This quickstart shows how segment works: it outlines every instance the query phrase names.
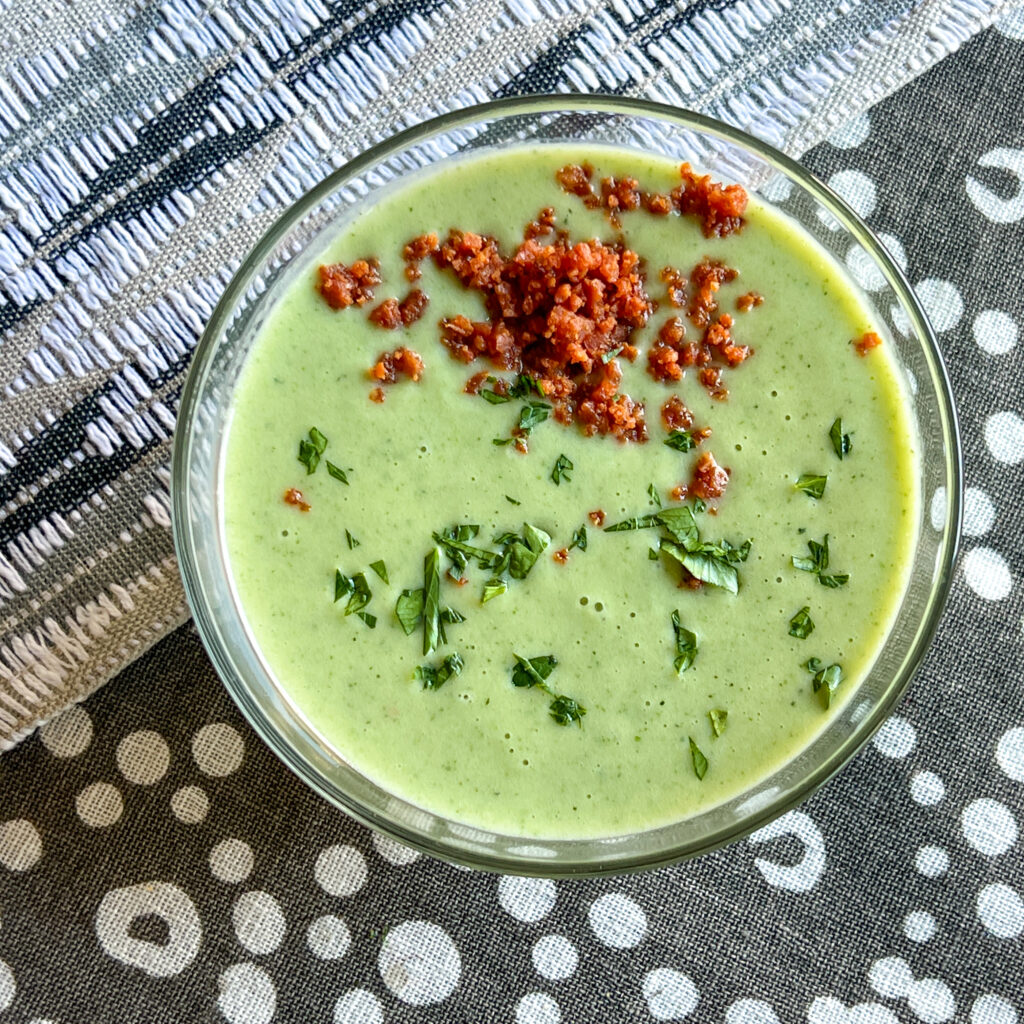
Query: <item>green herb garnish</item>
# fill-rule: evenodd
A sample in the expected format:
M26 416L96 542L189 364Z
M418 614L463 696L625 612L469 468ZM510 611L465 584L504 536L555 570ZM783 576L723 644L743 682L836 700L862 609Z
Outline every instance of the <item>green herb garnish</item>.
M511 437L507 438L492 438L492 444L496 446L505 446L513 443L515 439Z
M648 551L648 560L655 561L659 560L659 550L655 548L649 548Z
M678 609L672 613L671 619L675 635L676 649L676 655L673 664L677 674L681 675L694 664L698 651L697 637L695 633L681 625Z
M819 695L825 709L830 706L832 695L838 687L843 678L842 667L838 664L834 664L824 667L820 659L811 658L804 665L807 671L812 674L812 690Z
M422 622L424 605L424 591L422 587L414 590L403 590L396 603L395 614L406 635L412 635Z
M661 508L663 504L658 490L653 482L648 487L647 492L650 498L651 504Z
M348 547L351 550L361 545L361 542L352 535L349 530L345 529L345 535Z
M798 611L790 620L788 634L796 638L806 639L814 629L815 625L809 614L809 606L805 606Z
M371 613L360 611L355 614L371 629L375 628L377 621L377 617Z
M517 538L509 544L507 549L509 574L515 579L524 580L537 561L541 553L549 546L551 538L547 533L528 523L524 525L523 539Z
M532 393L542 398L546 396L538 380L525 373L519 373L509 389L510 396L514 398L524 398Z
M529 433L534 427L547 419L552 407L546 403L530 401L521 408L518 429L524 433Z
M424 563L423 610L423 625L424 629L423 646L423 655L430 655L440 643L442 626L439 618L440 608L439 604L440 584L440 549L434 545L425 557Z
M573 463L564 454L560 454L557 459L551 474L551 478L556 485L559 485L563 479L571 483L571 477L567 474L574 469Z
M316 469L323 453L328 443L327 439L315 426L308 431L309 440L304 439L299 442L298 459L306 468L307 475L312 474Z
M504 495L507 501L514 506L518 506L522 503L508 495Z
M389 580L386 566L383 560L379 560L370 563L370 567L385 584L389 584Z
M795 568L814 574L822 585L832 589L845 585L850 579L850 575L845 573L833 574L826 574L825 570L829 568L829 537L827 533L821 543L811 540L807 542L812 557L792 556L792 563Z
M582 719L587 713L587 709L574 699L565 695L556 695L549 705L549 715L558 725L566 726L574 722L582 728Z
M339 467L328 460L325 460L326 467L329 475L334 478L342 482L343 484L348 485L349 483L346 473Z
M663 443L674 450L683 453L689 452L696 447L696 443L690 433L685 431L675 431L674 429Z
M482 594L481 603L486 603L491 600L506 593L508 588L507 582L499 577L490 580L485 583Z
M424 689L436 690L451 678L460 674L464 666L464 661L457 652L453 653L444 658L439 666L422 665L417 667L415 671L415 677L421 681Z
M574 533L569 548L570 551L576 548L582 551L587 551L588 537L586 526L582 524Z
M601 356L601 361L603 364L607 364L621 352L623 346L619 346L612 349L605 353Z
M694 513L702 513L706 511L707 506L705 501L700 498L695 498L693 504L693 509Z
M802 474L795 483L795 488L802 491L815 499L819 499L823 496L828 478L827 475Z
M716 738L722 735L725 730L727 723L728 711L721 709L713 709L708 712L711 728Z
M836 418L829 431L829 436L834 449L838 457L842 459L851 453L852 449L852 440L850 434L843 432L842 418Z
M697 778L701 781L705 776L708 769L708 761L704 754L702 753L692 737L689 737L689 744L694 772Z
M502 394L490 389L481 389L479 393L481 397L491 404L501 404L506 403L512 400L512 396L507 393Z
M558 663L554 655L537 656L530 659L514 654L517 663L512 673L512 682L514 686L528 688L536 685L542 688L546 687L545 681L551 674Z
M345 616L361 611L369 602L372 596L368 583L363 572L350 577L344 574L338 568L335 578L335 603L345 596L349 599L345 609Z

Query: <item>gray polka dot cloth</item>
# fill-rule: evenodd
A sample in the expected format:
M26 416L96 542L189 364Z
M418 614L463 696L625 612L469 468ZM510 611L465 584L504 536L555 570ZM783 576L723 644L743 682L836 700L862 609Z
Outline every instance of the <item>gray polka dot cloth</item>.
M116 589L65 629L69 650L17 690L18 668L43 648L9 638L0 663L0 717L8 749L0 758L0 1023L163 1021L542 1024L688 1020L732 1024L1017 1024L1024 1014L1024 620L1024 290L1024 121L1021 116L1024 10L1014 9L928 69L839 128L823 140L786 136L808 167L850 201L906 269L931 317L946 359L961 415L966 477L964 544L950 604L934 646L897 712L845 771L811 799L746 840L696 861L644 875L595 881L500 878L435 862L356 824L311 794L254 737L217 680L191 625L181 625L91 696L13 747L40 717L32 700L88 655L90 623L112 628L145 606L163 578ZM136 197L147 230L173 232L175 202L218 203L213 185L248 148L286 144L271 132L281 99L266 93L252 118L233 123L220 168L209 171L204 84L171 65L217 43L237 58L226 94L249 97L243 66L287 77L296 32L354 77L367 73L355 49L330 51L330 18L387 61L415 63L450 28L453 8L443 3L321 4L300 0L277 22L260 6L179 3L156 13L126 6L106 23L86 1L46 39L61 61L36 59L31 38L54 12L13 0L0 18L8 74L0 82L0 138L38 101L44 112L18 122L66 200L46 206L39 183L4 170L23 150L0 151L0 274L7 275L0 316L29 323L28 368L9 378L0 409L25 411L37 386L63 411L22 446L0 443L0 483L55 445L89 444L34 491L54 516L43 530L63 588L79 588L77 536L60 534L59 519L77 530L74 487L96 486L113 507L119 493L92 479L101 459L123 459L136 480L159 473L160 411L152 404L132 422L132 453L122 453L100 422L125 396L106 376L123 323L80 352L77 384L63 393L45 332L64 330L36 317L51 275L86 278L72 238L74 217L102 217L88 202L81 168L98 163L125 176L105 183L115 204ZM601 7L522 2L499 8L481 2L479 16L511 19L529 58L504 68L490 92L557 85L613 89L628 57L583 60L627 39L670 54L711 25L735 33L786 4L723 1L671 6L642 2ZM83 96L61 94L62 75L95 57L93 45L136 19L140 53L106 55L127 90L141 73L167 78L170 103L107 134L81 132L67 155L39 142L53 126L77 123ZM5 506L6 546L0 557L0 596L13 617L32 612L16 581L32 574L17 495ZM926 25L917 35L895 20L873 29L890 49L860 94L877 100L913 45L936 56L954 47ZM174 338L159 352L138 337L139 381L170 408L175 401ZM173 181L161 176L158 140L146 125L181 118ZM50 269L22 279L18 227L31 223ZM136 537L166 528L152 479L138 495ZM992 4L915 4L948 15L943 31L969 25ZM169 280L176 272L150 251L131 272ZM111 252L133 250L114 219L96 235ZM865 5L843 4L845 31L865 31ZM882 284L852 255L849 270L870 293ZM181 619L170 611L133 653ZM75 299L86 312L102 300L83 286ZM92 664L74 697L106 676ZM99 90L87 101L113 114L111 94ZM306 186L301 161L287 162L298 189ZM94 288L131 288L112 273ZM871 16L902 6L878 2Z

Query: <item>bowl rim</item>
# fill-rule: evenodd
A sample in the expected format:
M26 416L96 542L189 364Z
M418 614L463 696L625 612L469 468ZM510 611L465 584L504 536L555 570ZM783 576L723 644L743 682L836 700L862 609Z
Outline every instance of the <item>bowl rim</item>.
M790 156L743 130L694 111L645 99L601 94L549 93L494 100L443 113L382 139L346 162L280 212L240 264L213 311L197 345L182 390L174 436L171 468L172 526L174 545L187 599L201 639L223 684L249 724L284 764L319 795L360 822L425 854L480 870L545 877L618 875L661 867L713 851L745 837L802 803L849 763L886 720L907 689L932 644L952 587L962 527L963 462L957 414L948 374L932 327L904 272L863 220L843 199ZM221 331L246 289L253 272L262 267L280 237L346 183L393 155L445 131L520 114L590 113L644 117L698 132L746 150L799 185L833 215L883 270L918 339L936 392L945 460L946 516L927 602L912 643L888 687L842 742L804 777L733 825L722 827L700 838L655 851L603 859L522 856L481 850L472 855L434 835L409 828L364 805L336 786L325 787L323 778L276 729L222 648L216 617L203 599L200 575L192 554L194 525L189 514L187 477L194 415ZM553 846L581 840L531 840Z

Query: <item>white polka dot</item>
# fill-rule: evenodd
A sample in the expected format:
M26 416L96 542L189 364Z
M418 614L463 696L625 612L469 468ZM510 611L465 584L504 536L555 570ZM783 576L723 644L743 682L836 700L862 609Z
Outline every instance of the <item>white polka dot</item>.
M236 729L225 723L212 723L200 729L195 735L192 742L192 752L196 765L203 774L213 777L224 777L238 770L242 763L244 755L244 744L241 736Z
M503 876L498 882L498 896L499 902L505 911L518 920L528 923L539 921L549 913L554 906L556 898L556 889L554 881L547 879L512 876Z
M591 906L588 913L589 923L597 939L605 945L615 948L623 949L635 947L643 940L647 926L647 919L643 910L630 898L620 893L609 893L598 898Z
M996 759L1002 771L1010 778L1016 781L1024 781L1024 728L1016 727L1008 730L998 741L996 752Z
M967 583L979 596L986 600L995 601L1003 600L1010 594L1012 587L1011 575L1006 560L998 553L989 547L977 547L968 552L964 559L964 572Z
M1016 842L1018 835L1017 823L1009 809L998 801L988 798L981 798L973 801L964 808L961 817L961 827L965 838L970 845L984 855L992 857L1005 853Z
M946 850L937 846L925 845L918 850L915 859L915 866L917 871L926 877L935 878L944 874L949 869L949 856Z
M847 149L859 147L870 135L870 120L866 112L856 116L845 123L828 138L828 142L836 148Z
M758 189L760 195L770 202L775 203L784 203L791 194L793 185L790 179L783 174L776 173Z
M939 333L947 331L956 326L963 314L964 306L959 290L950 282L932 278L928 278L918 283L914 289L927 314L933 329Z
M891 716L880 728L871 741L879 753L888 758L895 759L902 759L909 755L913 750L916 744L916 732L910 722L899 716Z
M4 1012L9 1008L13 1001L16 993L16 985L13 973L4 961L0 960L0 1012Z
M88 786L77 795L75 802L77 814L84 824L93 828L109 827L117 822L123 814L123 800L118 788L104 782L97 782Z
M375 847L379 855L388 862L397 866L404 866L412 863L420 857L419 852L385 835L374 832L372 838Z
M217 879L228 884L236 884L248 878L254 868L254 854L248 843L238 839L233 838L224 840L212 848L209 858L210 871Z
M1024 9L1013 9L1000 17L995 23L995 27L1002 35L1014 40L1024 40Z
M884 246L892 259L902 270L907 271L908 263L904 248L900 240L896 236L883 232L878 234L877 238Z
M969 487L964 494L963 532L967 536L979 536L988 532L993 526L995 519L995 507L986 493L979 488Z
M881 996L892 999L902 999L906 997L914 983L913 975L907 962L899 957L887 957L875 961L869 970L868 978L873 989Z
M1008 1001L995 994L986 994L977 998L973 1003L970 1016L970 1024L1018 1024L1018 1017L1015 1009Z
M657 968L645 974L642 985L642 991L650 1013L657 1020L680 1020L693 1012L698 1004L699 998L697 989L691 979L684 974L668 968Z
M40 728L40 739L49 752L54 756L60 758L69 758L77 756L86 750L90 743L93 735L93 728L90 716L80 705L73 705Z
M16 819L0 824L0 865L14 872L26 871L38 862L42 854L42 842L39 832L30 822L24 819Z
M118 745L116 756L119 769L127 781L146 786L154 784L164 777L168 769L170 761L170 752L167 744L158 733L146 729L129 734Z
M1017 413L1010 411L1002 411L990 415L985 422L984 433L986 444L992 456L1001 463L1015 465L1021 463L1024 458L1024 420Z
M260 955L272 952L279 947L285 935L286 925L284 916L276 899L268 893L254 889L239 896L234 905L232 915L237 939L249 952Z
M755 999L742 999L734 1002L725 1010L725 1024L779 1024L779 1020L772 1007L764 1001Z
M924 806L931 806L940 802L945 797L945 787L940 777L931 771L917 771L910 780L910 793L913 800L917 803Z
M987 885L978 893L976 908L979 920L988 931L1000 938L1016 938L1024 929L1024 903L1019 895L1010 887L1001 883Z
M251 963L240 963L229 967L220 974L218 1005L221 1012L230 1024L268 1024L273 1019L276 1008L276 989L268 973L260 967Z
M985 351L993 355L1002 355L1011 351L1017 343L1019 331L1015 322L1007 313L997 310L984 310L974 319L973 332L976 343Z
M522 997L516 1005L516 1024L559 1024L561 1017L559 1006L551 996L539 992L535 992Z
M461 962L459 954L448 934L436 924L421 920L405 921L389 930L384 939L378 959L378 970L388 988L399 1000L412 1005L425 1005L440 1002L450 995L458 983L461 972Z
M351 895L359 891L367 881L367 868L365 858L357 849L348 845L337 845L324 849L318 857L314 869L315 879L322 889L330 895L342 897Z
M350 932L344 920L334 915L324 915L314 920L307 929L306 942L312 954L321 960L333 960L342 958L349 948L351 940Z
M353 989L343 995L337 1000L334 1010L334 1024L383 1024L384 1020L383 1008L376 996L364 989Z
M898 1018L888 1009L876 1003L860 1003L848 1009L840 1000L832 997L818 997L813 1000L808 1012L807 1024L899 1024Z
M170 802L172 812L177 819L185 824L196 824L204 821L209 809L209 800L204 790L196 786L187 786L179 789L173 795Z
M921 943L928 941L933 937L937 929L936 922L933 915L926 911L912 911L906 915L903 921L903 931L907 938L914 942Z
M97 939L107 955L152 977L169 977L180 973L192 963L199 951L202 938L202 926L194 903L182 889L169 882L151 881L109 891L104 895L96 912L94 923ZM135 922L154 916L164 921L165 933L159 940L142 937L134 933Z
M869 253L862 246L855 244L849 251L846 258L846 264L855 281L866 291L873 292L880 290L886 285L886 279L881 267ZM905 266L906 258L899 240L892 236L879 236L894 262L901 266Z
M576 971L578 964L578 955L575 945L568 939L561 935L554 934L544 936L535 943L532 950L532 958L535 969L542 976L550 980L562 980L568 978Z
M926 978L912 984L907 995L908 1006L917 1017L926 1024L940 1024L953 1018L956 1010L956 1004L952 993L946 984L938 979Z
M842 198L847 202L860 217L867 218L875 211L877 199L875 186L872 180L860 171L849 169L832 174L828 182L829 186Z

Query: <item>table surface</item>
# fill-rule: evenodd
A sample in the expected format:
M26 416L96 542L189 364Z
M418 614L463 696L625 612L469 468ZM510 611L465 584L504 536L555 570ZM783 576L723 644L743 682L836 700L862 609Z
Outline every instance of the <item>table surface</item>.
M953 594L936 642L897 713L835 781L762 832L714 855L646 875L604 880L523 880L469 872L420 856L366 830L313 796L271 756L227 699L190 625L179 629L96 694L0 759L0 1021L227 1020L233 1024L299 1019L374 1024L384 1021L514 1021L518 1024L689 1019L737 1024L877 1024L906 1021L1012 1024L1020 1019L1024 979L1024 727L1022 614L1024 454L1021 255L1024 251L1024 127L1020 114L1024 16L984 33L806 155L804 163L850 200L906 268L932 318L946 360L961 416L966 479L964 542Z

